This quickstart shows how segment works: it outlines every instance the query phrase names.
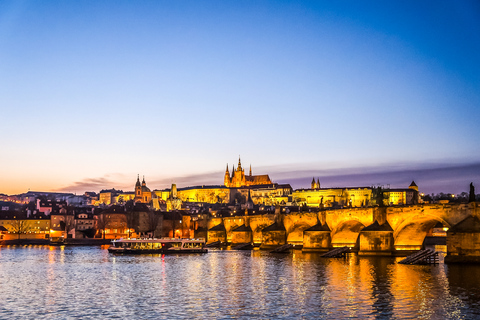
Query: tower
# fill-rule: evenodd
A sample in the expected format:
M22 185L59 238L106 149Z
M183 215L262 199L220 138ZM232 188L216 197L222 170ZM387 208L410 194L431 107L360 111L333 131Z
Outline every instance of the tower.
M254 205L253 200L252 201L250 190L248 190L248 197L246 205L247 209L251 209L249 210L253 209Z
M413 180L409 187L409 189L412 189L418 192L418 187L414 181Z
M228 163L227 163L224 179L224 185L227 187L231 186L230 185L230 175L228 167Z
M135 186L135 202L138 202L142 200L142 187L139 179L139 175L137 175L137 180Z

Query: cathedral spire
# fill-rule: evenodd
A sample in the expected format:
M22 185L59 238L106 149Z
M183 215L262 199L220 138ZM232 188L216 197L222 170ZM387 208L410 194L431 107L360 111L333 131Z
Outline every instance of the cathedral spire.
M240 156L239 154L239 157L238 166L237 170L242 171L241 163Z
M146 186L145 178L144 174L143 177L142 186Z
M228 174L229 173L228 164L227 162L226 169L226 173Z
M250 166L249 175L252 176L252 172L251 163Z

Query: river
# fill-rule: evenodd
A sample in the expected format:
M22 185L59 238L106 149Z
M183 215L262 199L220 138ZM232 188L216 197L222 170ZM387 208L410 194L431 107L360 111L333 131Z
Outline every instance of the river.
M471 319L480 318L480 265L434 265L416 266L395 264L401 258L385 257L358 257L354 253L343 259L325 259L316 254L305 254L295 250L293 254L281 255L260 251L211 251L207 254L191 255L170 255L116 256L108 253L105 247L0 246L0 319L239 319L341 319L346 318L369 319Z

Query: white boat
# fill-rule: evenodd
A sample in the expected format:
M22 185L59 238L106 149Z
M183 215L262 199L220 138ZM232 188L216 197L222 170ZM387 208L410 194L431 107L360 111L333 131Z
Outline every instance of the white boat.
M167 254L176 253L207 253L208 251L205 247L205 239L194 239L172 238L149 238L135 239L137 238L127 239L122 239L113 240L111 245L108 249L109 252L114 253L136 254L153 253Z

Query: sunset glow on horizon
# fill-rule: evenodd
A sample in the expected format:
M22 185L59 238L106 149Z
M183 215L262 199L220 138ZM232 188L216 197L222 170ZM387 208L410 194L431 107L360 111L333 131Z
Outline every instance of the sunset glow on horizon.
M236 165L239 154L246 169L251 163L254 174L269 174L273 182L290 183L295 188L307 187L312 177L318 177L328 187L384 184L405 187L414 179L425 192L467 192L470 181L480 186L480 125L480 5L477 1L447 2L335 2L247 1L237 2L159 1L129 2L90 1L68 2L3 1L0 6L0 131L2 138L0 177L0 193L11 194L33 191L97 192L104 188L133 189L137 174L144 175L150 188L163 189L175 183L181 187L223 183L225 164Z

